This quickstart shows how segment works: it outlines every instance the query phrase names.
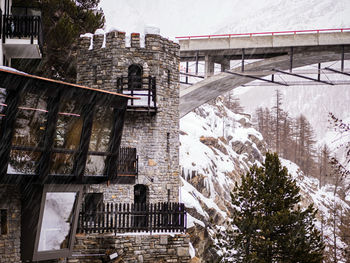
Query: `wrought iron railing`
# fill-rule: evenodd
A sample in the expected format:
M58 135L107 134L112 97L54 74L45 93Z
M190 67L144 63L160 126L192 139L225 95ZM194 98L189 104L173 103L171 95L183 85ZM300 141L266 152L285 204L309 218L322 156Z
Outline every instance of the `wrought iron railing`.
M149 109L156 109L157 106L156 101L156 78L151 76L145 77L134 76L132 77L119 77L117 80L117 92L120 93L129 95L141 98L139 99L129 99L128 107L130 108L141 107L145 107Z
M143 232L184 232L186 229L186 213L184 203L168 203L134 204L125 204L103 203L97 206L95 210L89 210L84 203L79 215L78 229L77 233L112 233Z
M5 42L5 38L30 38L32 44L36 37L40 46L42 46L42 25L40 16L28 16L2 15L2 36L4 44Z

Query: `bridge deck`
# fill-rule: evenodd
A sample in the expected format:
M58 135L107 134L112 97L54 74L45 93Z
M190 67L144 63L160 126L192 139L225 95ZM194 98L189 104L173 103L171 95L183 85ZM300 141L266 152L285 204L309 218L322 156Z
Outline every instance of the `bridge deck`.
M184 37L179 37L180 51L181 61L192 60L198 55L201 61L204 55L232 56L230 59L240 58L240 57L244 48L247 56L248 54L252 58L260 58L262 53L266 59L267 54L270 54L270 57L286 54L291 46L296 47L321 46L338 45L345 45L350 43L350 28L344 29L313 30L299 31L270 32L262 33L232 34L223 35Z

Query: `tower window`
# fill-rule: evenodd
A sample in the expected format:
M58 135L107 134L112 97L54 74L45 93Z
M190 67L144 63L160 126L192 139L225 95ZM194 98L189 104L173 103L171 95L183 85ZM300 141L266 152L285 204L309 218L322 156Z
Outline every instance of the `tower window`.
M170 87L171 79L171 77L170 70L167 70L167 77L168 87Z
M171 152L170 151L170 134L168 131L167 135L166 148L167 153Z
M7 214L7 210L5 209L1 209L0 212L0 231L1 235L6 235L8 233L8 229Z
M129 66L128 71L128 83L129 87L128 88L132 90L137 89L141 89L142 87L142 80L143 70L142 66L136 64L132 64L134 65Z

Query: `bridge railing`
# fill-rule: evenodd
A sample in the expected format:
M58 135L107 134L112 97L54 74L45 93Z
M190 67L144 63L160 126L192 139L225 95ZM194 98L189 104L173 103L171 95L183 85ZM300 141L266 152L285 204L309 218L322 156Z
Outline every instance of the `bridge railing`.
M248 36L263 35L278 35L293 34L314 33L335 32L342 32L349 31L350 33L350 28L339 28L335 29L318 29L304 30L284 31L264 32L244 33L224 34L204 35L189 36L185 36L175 37L178 39L186 39L205 38L214 38L229 37L227 38L234 37Z

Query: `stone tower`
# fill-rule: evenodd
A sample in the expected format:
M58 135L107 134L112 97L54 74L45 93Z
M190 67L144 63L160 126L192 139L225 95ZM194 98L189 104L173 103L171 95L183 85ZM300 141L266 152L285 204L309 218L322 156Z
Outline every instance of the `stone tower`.
M147 202L153 203L158 202L179 202L179 45L156 34L146 34L144 47L140 45L140 34L132 33L130 37L130 46L126 47L125 32L113 31L105 34L84 35L80 37L77 64L77 83L93 88L125 93L137 97L141 97L141 101L134 100L130 103L126 114L121 147L136 148L138 159L137 176L131 181L107 185L93 185L86 191L97 193L103 193L103 199L108 202L123 203L132 203L136 201L135 187L142 185L146 190ZM141 83L135 85L145 85L152 89L152 93L147 91L131 92L120 87L128 87L133 80L133 74Z

